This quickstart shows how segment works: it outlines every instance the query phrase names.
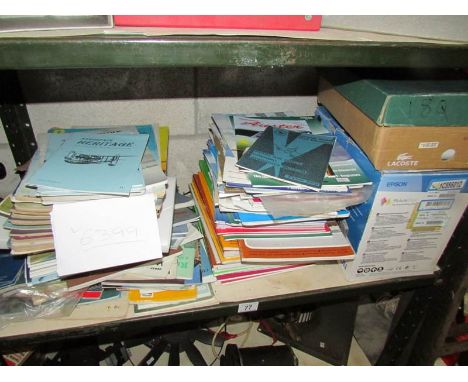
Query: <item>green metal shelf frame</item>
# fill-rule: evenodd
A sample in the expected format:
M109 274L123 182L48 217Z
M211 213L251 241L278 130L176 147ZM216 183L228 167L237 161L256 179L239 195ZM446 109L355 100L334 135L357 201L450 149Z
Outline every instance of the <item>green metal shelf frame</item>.
M468 67L468 44L459 44L407 42L348 41L270 37L220 36L174 36L140 37L91 35L93 36L18 38L0 38L0 69L27 69L157 67L230 67L234 66L257 67L264 66L369 67L421 67L425 68Z

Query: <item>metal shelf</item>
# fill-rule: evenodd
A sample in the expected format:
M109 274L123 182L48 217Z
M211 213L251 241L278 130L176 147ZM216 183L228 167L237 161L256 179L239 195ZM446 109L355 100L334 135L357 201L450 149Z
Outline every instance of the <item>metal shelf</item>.
M83 322L73 327L38 331L33 330L28 333L1 337L0 353L47 344L58 344L76 339L98 337L102 340L112 341L118 338L135 335L142 331L146 332L168 326L206 321L238 314L239 304L249 302L248 300L229 302L171 312L166 312L158 314L149 314L111 321L104 321L83 326ZM267 314L272 311L285 309L312 304L327 303L338 301L346 301L370 294L378 294L389 291L393 292L424 289L433 285L437 275L427 275L423 276L407 277L376 281L370 281L329 288L258 298L253 299L259 303L256 314Z
M91 36L45 37L26 38L22 37L0 37L0 69L94 68L151 67L221 67L240 66L249 67L272 66L282 67L286 66L371 67L422 67L427 68L468 67L468 44L456 44L415 41L376 41L309 39L274 37L233 36L150 36L91 35Z
M0 36L0 71L4 71L1 79L3 84L7 83L5 78L12 74L7 70L53 69L174 67L359 67L392 68L468 68L468 44L427 41L419 39L393 39L389 37L370 39L348 33L352 36L347 39L344 32L336 38L303 38L205 35L193 36L90 35L49 37ZM88 338L95 336L114 336L134 330L155 328L175 324L188 323L237 313L239 301L161 315L150 315L135 319L103 323L2 338L0 350L15 349L56 341L66 341L83 337ZM260 300L259 310L265 311L388 291L404 291L413 290L422 296L418 301L418 309L422 304L429 305L427 296L434 290L434 277L416 277L311 291L296 294L271 297ZM24 130L28 125L23 120L20 97L12 97L10 91L4 86L5 103L13 106L9 111L13 128ZM393 336L386 352L386 363L393 364L403 348L409 346L405 331L403 336ZM419 339L426 338L430 331L424 327ZM412 324L415 320L413 316L406 314ZM19 88L15 80L10 88ZM424 364L428 356L424 357L419 363ZM433 321L444 322L442 317ZM26 151L24 160L30 155Z

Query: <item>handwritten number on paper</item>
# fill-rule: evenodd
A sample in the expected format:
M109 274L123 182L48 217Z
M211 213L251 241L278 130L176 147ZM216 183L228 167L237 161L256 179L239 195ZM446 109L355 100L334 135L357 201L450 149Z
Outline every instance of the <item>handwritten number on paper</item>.
M125 227L115 226L117 227L86 229L82 230L78 229L72 229L71 233L78 236L79 242L83 249L87 249L110 244L121 244L138 240L138 229L133 226Z

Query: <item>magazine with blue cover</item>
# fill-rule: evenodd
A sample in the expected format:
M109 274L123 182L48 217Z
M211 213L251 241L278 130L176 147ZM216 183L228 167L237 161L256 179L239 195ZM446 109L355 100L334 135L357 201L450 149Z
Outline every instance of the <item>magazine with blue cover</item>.
M20 276L24 266L24 259L21 257L16 257L6 252L0 251L0 271L1 269L0 278L0 288L7 287L17 282L17 281Z
M156 165L160 165L160 156L157 141L154 132L153 125L149 124L145 125L105 126L71 127L66 129L62 128L52 128L48 130L48 146L47 150L52 152L62 144L65 138L65 137L60 134L69 133L84 133L82 132L101 134L144 134L148 135L148 140L144 156L148 158L148 160L154 161Z
M29 180L28 184L32 186L43 186L87 192L118 194L129 194L134 186L144 185L144 180L140 170L140 163L148 141L148 134L137 134L133 135L119 134L73 133L75 134L67 134L64 141L44 163Z
M241 168L259 173L294 184L303 185L320 191L328 165L335 140L333 135L314 135L309 133L297 132L270 126L264 132L243 155L236 165Z

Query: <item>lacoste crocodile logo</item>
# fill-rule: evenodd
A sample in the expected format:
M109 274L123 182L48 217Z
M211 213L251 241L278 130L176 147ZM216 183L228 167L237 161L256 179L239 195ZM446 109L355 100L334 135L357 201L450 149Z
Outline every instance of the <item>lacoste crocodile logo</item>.
M412 155L410 155L407 153L402 153L398 155L396 160L399 161L403 161L410 160L412 159Z

